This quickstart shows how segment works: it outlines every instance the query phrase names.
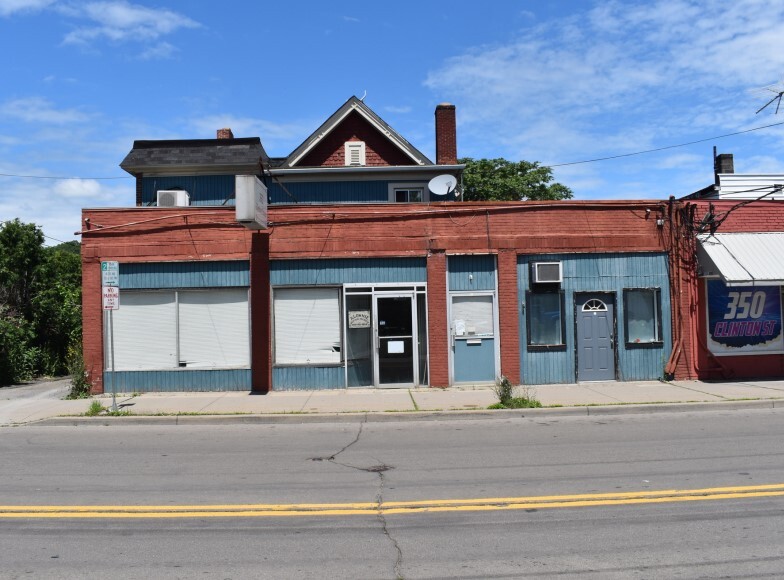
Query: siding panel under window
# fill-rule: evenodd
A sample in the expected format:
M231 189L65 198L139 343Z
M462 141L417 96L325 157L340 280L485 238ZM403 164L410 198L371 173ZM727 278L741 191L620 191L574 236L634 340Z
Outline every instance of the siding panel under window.
M249 260L237 260L235 261L165 262L147 263L120 263L120 289L194 288L221 287L247 287L249 283Z
M114 379L114 387L117 392L190 392L235 391L247 391L251 389L251 369L190 370L182 369L166 371L104 372L104 384L108 392L112 387L112 374Z
M448 274L449 291L495 290L495 255L465 255L463 256L448 256L448 262L449 276Z
M380 259L368 258L362 259L307 260L277 260L270 263L271 281L272 286L301 285L336 285L348 283L425 283L427 279L426 258L402 258Z

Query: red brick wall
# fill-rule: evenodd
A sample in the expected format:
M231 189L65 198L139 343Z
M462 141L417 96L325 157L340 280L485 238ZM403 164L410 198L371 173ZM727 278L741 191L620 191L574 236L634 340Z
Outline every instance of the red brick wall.
M83 352L85 367L92 386L90 391L95 395L103 392L103 331L103 315L102 304L100 259L94 258L82 259L82 288Z
M451 253L495 253L500 250L513 250L519 253L637 251L662 251L665 247L665 228L656 227L656 210L666 204L653 202L562 202L545 204L538 202L504 202L478 203L384 204L274 207L269 209L270 219L274 224L270 243L271 259L335 257L402 256L425 256L430 249L439 249ZM646 208L652 210L646 219Z
M763 199L738 208L730 212L727 218L716 231L721 233L744 232L775 232L784 231L784 201L768 200ZM689 202L696 207L695 215L698 220L702 218L708 210L709 205L713 205L713 212L720 218L739 203L738 201L717 200L712 202L706 201Z
M366 153L366 166L375 166L414 165L414 161L391 143L387 137L383 135L357 112L351 112L343 121L296 165L300 167L345 166L345 141L364 141Z

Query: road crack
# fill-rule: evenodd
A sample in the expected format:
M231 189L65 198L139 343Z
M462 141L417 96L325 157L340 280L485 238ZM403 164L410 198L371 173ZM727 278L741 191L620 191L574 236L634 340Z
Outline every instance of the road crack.
M395 562L393 566L393 570L396 580L405 580L402 573L403 557L402 549L397 541L391 534L389 530L386 518L383 512L383 493L385 480L384 479L384 471L377 471L379 478L379 490L377 496L377 518L381 525L383 533L392 544L396 554Z
M405 580L402 573L403 557L402 550L396 539L390 533L384 512L383 503L383 494L385 482L384 473L395 468L376 459L377 464L364 467L341 462L337 461L337 457L359 441L363 432L365 421L360 423L356 438L337 452L329 456L315 457L310 458L311 461L326 461L342 467L368 473L374 473L378 475L379 481L379 488L376 497L376 516L381 526L383 534L391 543L396 553L396 557L393 567L393 572L396 580Z

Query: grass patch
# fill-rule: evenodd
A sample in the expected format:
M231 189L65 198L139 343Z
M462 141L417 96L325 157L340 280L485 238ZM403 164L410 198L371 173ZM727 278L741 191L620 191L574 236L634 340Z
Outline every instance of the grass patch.
M408 392L415 410L418 411L420 410L418 405L414 398L412 393L410 389L409 388Z
M510 409L533 408L541 408L542 406L541 402L535 399L531 399L526 397L513 397L505 403L498 403L488 406L488 409Z

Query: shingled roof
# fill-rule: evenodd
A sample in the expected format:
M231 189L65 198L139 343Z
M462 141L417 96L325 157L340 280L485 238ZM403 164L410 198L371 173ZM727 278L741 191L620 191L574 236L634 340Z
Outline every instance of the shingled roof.
M248 138L184 140L135 140L133 148L121 163L120 167L133 175L142 174L192 174L225 173L233 174L245 172L259 173L260 162L266 162L268 158L258 137Z

